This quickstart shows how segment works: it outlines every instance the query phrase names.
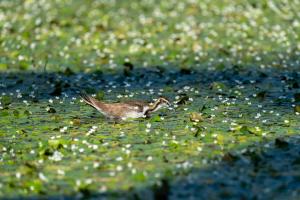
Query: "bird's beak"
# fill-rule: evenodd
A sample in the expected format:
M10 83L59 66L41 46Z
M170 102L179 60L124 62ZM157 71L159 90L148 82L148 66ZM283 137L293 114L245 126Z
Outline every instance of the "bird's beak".
M167 106L168 110L174 111L174 108L173 108L171 103L169 102L167 102Z
M166 102L169 108L171 105L171 103L170 102Z

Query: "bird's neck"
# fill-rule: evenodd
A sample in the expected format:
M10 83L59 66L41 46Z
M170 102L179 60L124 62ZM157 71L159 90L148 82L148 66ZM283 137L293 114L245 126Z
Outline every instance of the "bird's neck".
M149 106L149 108L145 111L145 115L149 114L149 113L157 111L159 108L160 110L161 104L159 100L157 100L157 101L152 104L154 105Z

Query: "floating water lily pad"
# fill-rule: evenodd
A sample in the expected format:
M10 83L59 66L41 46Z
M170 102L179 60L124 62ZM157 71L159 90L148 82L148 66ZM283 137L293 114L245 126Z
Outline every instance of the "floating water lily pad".
M38 0L27 0L25 5L21 1L1 0L3 33L1 37L1 45L0 72L0 156L1 161L0 199L84 198L137 198L171 199L176 197L184 199L195 198L199 199L220 198L252 199L295 198L298 178L294 166L285 162L276 162L287 160L299 164L297 144L290 136L299 134L299 79L299 49L295 46L300 40L295 37L299 28L295 17L296 1L286 3L274 2L276 8L280 8L282 16L274 16L274 7L265 6L265 2L232 1L225 3L218 1L181 1L179 6L158 1L141 4L135 2L87 1L82 0L66 1L49 1L40 4ZM95 94L97 99L112 102L132 99L143 100L166 96L177 102L171 113L166 110L164 118L154 113L148 118L115 123L78 101L77 90L84 90L90 94ZM277 141L276 148L268 142L280 136L282 141ZM246 23L248 14L255 23ZM9 100L2 101L2 96L8 96ZM195 175L184 177L195 170ZM218 16L225 16L229 20L223 20ZM290 143L286 149L284 141ZM150 185L158 183L155 189ZM49 111L44 110L49 103ZM46 66L45 57L50 65ZM203 171L204 177L198 177ZM253 11L258 15L253 18ZM295 146L296 152L290 151Z
M200 122L204 120L203 116L199 113L195 112L192 112L190 115L190 121L195 122Z

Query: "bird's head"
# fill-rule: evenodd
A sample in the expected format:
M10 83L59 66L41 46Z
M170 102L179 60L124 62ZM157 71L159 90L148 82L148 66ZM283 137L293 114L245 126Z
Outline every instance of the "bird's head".
M147 110L145 112L146 117L147 115L160 109L161 108L165 107L169 107L171 104L166 98L162 97L158 98L154 103L149 104L149 106Z
M171 106L171 104L166 98L162 97L161 97L157 100L161 106L167 107Z

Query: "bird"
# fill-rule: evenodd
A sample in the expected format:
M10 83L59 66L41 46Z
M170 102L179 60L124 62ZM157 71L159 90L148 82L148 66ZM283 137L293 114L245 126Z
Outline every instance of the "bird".
M154 103L147 103L143 101L129 101L117 103L106 103L102 101L100 101L90 96L83 92L82 93L81 91L80 96L85 103L91 106L97 110L101 113L106 117L110 119L117 120L126 120L130 118L132 119L141 118L145 118L150 117L151 113L152 113L162 108L171 106L171 104L167 99L163 97L159 97Z

